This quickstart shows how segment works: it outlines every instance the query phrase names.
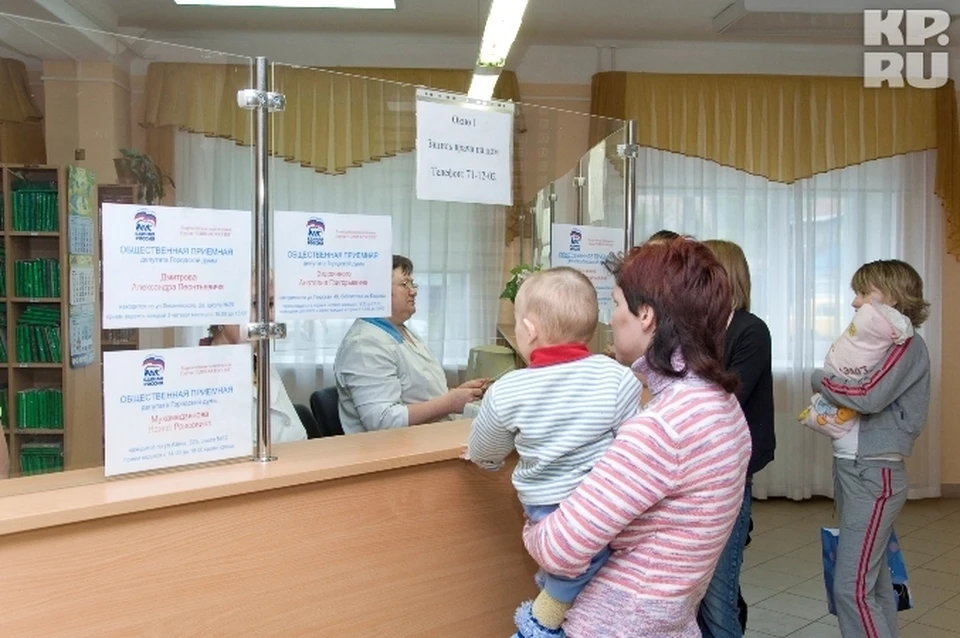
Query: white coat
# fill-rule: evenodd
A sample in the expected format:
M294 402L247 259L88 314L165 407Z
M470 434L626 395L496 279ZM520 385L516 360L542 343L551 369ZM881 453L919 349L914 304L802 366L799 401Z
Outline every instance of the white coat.
M270 389L271 399L270 403L271 443L280 443L303 440L307 440L307 434L287 392L280 376L276 369L270 365ZM253 426L252 431L254 443L256 440L257 414L256 400L257 389L254 385Z
M340 345L335 359L334 370L339 398L339 414L345 434L405 427L409 424L408 405L420 403L443 396L448 390L445 375L441 365L430 353L422 339L406 327L410 338L404 339L397 329L383 319L366 320L360 318L351 326Z

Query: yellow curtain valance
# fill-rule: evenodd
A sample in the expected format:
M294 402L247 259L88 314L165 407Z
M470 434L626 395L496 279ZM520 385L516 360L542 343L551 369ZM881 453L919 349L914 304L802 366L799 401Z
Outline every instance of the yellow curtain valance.
M861 162L935 148L938 152L936 190L947 212L949 253L960 255L960 187L955 180L960 166L960 136L957 119L957 98L953 82L937 90L864 88L862 78L743 75L679 75L609 72L593 76L592 113L637 121L639 145L706 159L775 181L787 183Z
M42 122L42 113L33 102L25 64L19 60L0 58L0 161L6 163L43 164L47 161Z
M270 153L327 174L342 173L348 168L414 149L415 142L415 85L464 94L468 90L472 72L467 70L342 68L332 69L275 66L273 70L273 90L286 95L286 108L281 116L273 118ZM248 66L180 63L154 63L148 67L143 124L148 127L172 126L178 129L233 140L242 145L252 144L252 114L236 107L236 91L253 86L251 70ZM515 73L504 71L501 76L494 97L518 102L519 90Z
M274 65L273 70L273 90L286 95L286 111L273 119L269 153L325 174L340 174L353 167L415 149L415 86L466 94L472 78L471 70L354 68L325 69ZM228 139L244 146L253 143L253 114L236 107L237 90L253 87L252 69L248 66L189 63L153 63L148 67L143 124L147 129L147 152L172 175L173 157L172 131L180 130ZM519 86L515 73L503 70L494 93L494 98L519 102ZM519 208L509 209L505 225L507 244L519 233ZM522 112L517 111L515 134L524 132ZM520 179L514 179L515 201L519 201ZM518 160L515 156L515 176Z

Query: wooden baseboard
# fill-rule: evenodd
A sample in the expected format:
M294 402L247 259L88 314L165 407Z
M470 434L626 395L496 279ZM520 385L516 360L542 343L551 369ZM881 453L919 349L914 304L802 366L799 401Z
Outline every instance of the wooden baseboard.
M960 498L960 484L941 484L941 498Z

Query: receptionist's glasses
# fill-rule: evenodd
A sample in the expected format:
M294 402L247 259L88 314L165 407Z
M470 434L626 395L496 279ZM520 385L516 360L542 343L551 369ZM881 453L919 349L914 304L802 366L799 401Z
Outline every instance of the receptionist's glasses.
M418 290L418 285L415 281L411 279L412 280L404 280L396 284L409 290Z

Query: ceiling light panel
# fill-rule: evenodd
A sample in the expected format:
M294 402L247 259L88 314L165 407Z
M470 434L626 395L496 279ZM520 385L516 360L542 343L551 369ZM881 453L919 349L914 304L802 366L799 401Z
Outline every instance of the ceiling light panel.
M180 6L204 6L282 8L315 8L372 10L377 9L396 9L395 0L173 0Z

